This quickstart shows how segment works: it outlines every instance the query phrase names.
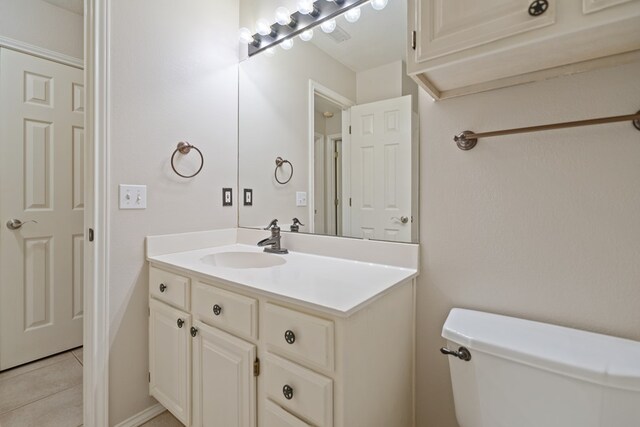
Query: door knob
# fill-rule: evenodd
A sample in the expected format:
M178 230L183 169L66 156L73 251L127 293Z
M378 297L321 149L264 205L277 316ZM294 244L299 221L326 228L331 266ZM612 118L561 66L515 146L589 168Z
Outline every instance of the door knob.
M405 216L398 217L391 217L392 220L395 220L401 222L403 224L407 224L409 222L409 218L406 216Z
M31 222L36 223L38 222L34 220L31 220L23 222L21 220L17 219L12 219L8 221L7 221L6 225L8 229L12 230L16 230L21 228L24 225Z

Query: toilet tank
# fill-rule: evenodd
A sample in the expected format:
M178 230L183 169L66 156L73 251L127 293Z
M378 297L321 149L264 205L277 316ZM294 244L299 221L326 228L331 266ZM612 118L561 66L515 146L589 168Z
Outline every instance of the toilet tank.
M444 325L442 335L447 340L449 349L456 350L463 346L469 350L472 358L467 362L451 355L449 361L457 420L462 427L640 427L640 342L542 323L464 309L452 309Z

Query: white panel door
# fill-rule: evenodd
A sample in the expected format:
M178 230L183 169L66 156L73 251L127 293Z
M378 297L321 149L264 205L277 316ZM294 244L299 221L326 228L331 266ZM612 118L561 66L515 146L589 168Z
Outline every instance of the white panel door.
M256 378L253 373L253 364L256 358L256 347L251 344L217 329L206 325L200 322L194 322L198 331L194 341L193 356L193 427L256 427Z
M2 48L0 52L0 328L0 371L8 368L82 345L83 301L83 258L84 160L83 119L84 111L83 74L82 70ZM20 229L10 230L6 223L13 218L26 222Z
M356 237L411 242L411 206L412 184L411 95L407 96L351 107L352 133L351 137L350 174L351 197L352 201L350 235Z
M155 398L179 420L185 425L190 426L191 410L191 333L191 316L156 300L151 300L149 315L149 386L150 394Z

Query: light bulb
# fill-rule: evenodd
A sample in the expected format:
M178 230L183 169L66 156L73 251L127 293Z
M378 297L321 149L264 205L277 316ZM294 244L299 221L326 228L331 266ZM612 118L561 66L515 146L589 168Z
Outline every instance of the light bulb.
M255 40L251 32L248 28L244 27L239 30L239 33L240 39L243 43L250 44L251 44L255 42Z
M330 20L326 21L321 24L321 29L326 33L330 33L334 31L336 27L336 22L335 18Z
M355 8L354 8L347 11L344 16L346 20L350 23L354 23L358 21L361 15L361 11L359 7Z
M257 21L256 26L257 33L263 36L271 35L272 31L272 30L270 25L268 21L264 19L261 19Z
M284 26L285 25L289 25L292 20L290 11L285 7L278 7L275 12L275 21L279 24Z
M297 4L297 9L301 14L312 15L314 14L315 10L315 8L313 0L299 0Z
M372 5L373 9L378 10L378 11L383 9L387 6L388 2L388 0L371 0L371 7Z
M311 29L310 29L303 31L300 35L300 39L304 41L308 41L312 39L313 37L313 30Z
M280 45L284 50L288 50L292 48L294 43L293 40L294 39L285 39Z
M269 48L264 51L266 53L264 54L268 56L272 56L276 53L275 52L274 48Z

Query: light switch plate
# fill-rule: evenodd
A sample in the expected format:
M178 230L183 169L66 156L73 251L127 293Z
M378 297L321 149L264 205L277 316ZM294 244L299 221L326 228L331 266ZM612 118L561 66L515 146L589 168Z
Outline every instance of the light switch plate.
M131 185L119 184L119 209L146 209L147 205L147 185Z
M303 206L307 206L307 192L296 192L296 206L300 207Z

